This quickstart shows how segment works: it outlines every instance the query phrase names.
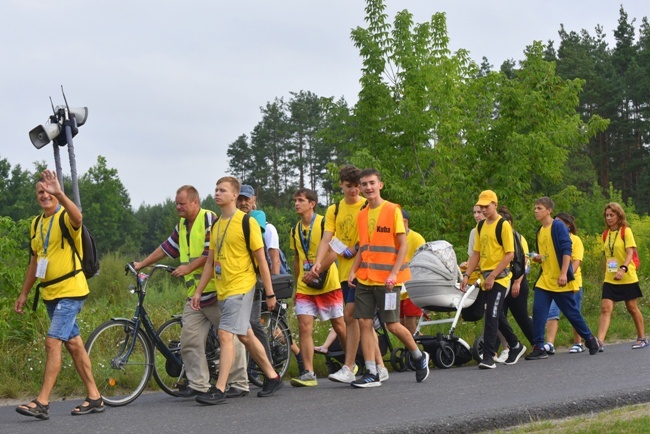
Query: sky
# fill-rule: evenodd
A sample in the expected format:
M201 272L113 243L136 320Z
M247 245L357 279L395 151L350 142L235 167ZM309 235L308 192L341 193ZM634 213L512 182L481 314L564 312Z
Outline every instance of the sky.
M351 29L364 25L365 2L360 0L245 0L222 2L211 0L170 1L166 0L1 0L0 57L4 66L0 83L0 117L9 123L0 146L0 158L32 171L36 161L44 161L54 169L52 144L39 150L32 146L27 132L46 121L51 113L50 96L55 105L64 104L60 89L63 84L70 107L87 106L89 117L74 140L75 162L80 175L96 164L98 155L106 157L108 167L116 169L131 198L133 209L144 203L152 205L174 197L177 187L192 183L203 197L213 192L216 179L228 174L227 146L243 134L249 134L261 118L260 107L278 97L290 98L289 92L309 91L324 97L344 98L351 107L358 98L361 60L350 38ZM451 51L466 49L478 64L484 56L497 69L505 59L522 60L524 48L535 40L559 42L558 31L563 23L567 31L586 29L592 35L597 24L603 27L611 46L621 4L638 29L648 9L646 0L556 0L536 1L502 0L386 0L390 24L396 12L407 8L418 23L428 21L435 12L445 12ZM70 174L67 148L61 148L63 172Z

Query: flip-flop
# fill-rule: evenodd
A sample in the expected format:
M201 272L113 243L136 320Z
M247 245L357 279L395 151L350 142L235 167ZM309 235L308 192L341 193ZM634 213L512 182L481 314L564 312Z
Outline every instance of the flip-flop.
M75 407L71 412L72 415L85 415L93 413L102 413L105 409L104 403L102 398L95 399L91 399L88 397L83 401L88 403L88 405L84 406L83 403Z
M38 419L46 420L49 419L49 404L45 405L41 404L36 398L30 402L36 404L36 407L30 407L29 404L24 404L16 407L16 412L23 415L28 416L34 417Z

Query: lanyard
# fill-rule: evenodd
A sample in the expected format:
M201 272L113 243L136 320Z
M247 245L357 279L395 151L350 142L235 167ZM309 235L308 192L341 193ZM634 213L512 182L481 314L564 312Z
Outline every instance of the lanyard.
M299 231L300 239L303 250L306 258L309 262L308 251L309 249L313 226L316 217L316 213L314 213L311 220L309 228L308 236L304 238L303 233L304 229L303 228L302 221L300 222Z
M220 257L220 252L222 248L230 222L231 222L234 216L235 215L231 216L226 226L220 243L217 241L217 261ZM217 240L218 240L220 231L220 224L222 219L219 219L217 231Z
M611 230L609 231L608 236L608 246L610 253L610 257L614 257L614 250L616 239L619 233L620 229L620 227L616 232L613 242L609 242L611 241Z
M59 205L52 216L50 221L49 224L48 230L46 235L44 239L43 234L43 224L44 218L45 217L41 218L40 229L40 233L41 239L43 243L44 252L43 253L46 257L48 248L50 236L52 225L56 215L58 212L61 206Z

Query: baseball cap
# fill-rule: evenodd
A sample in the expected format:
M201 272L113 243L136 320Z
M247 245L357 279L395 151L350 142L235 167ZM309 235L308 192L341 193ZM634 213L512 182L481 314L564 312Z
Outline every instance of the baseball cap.
M498 203L498 201L497 196L495 192L491 190L484 190L486 191L482 191L476 204L476 205L481 206L486 206L490 204L492 202Z
M240 196L244 196L249 198L253 196L255 196L255 192L252 186L248 185L242 185L240 189L240 193L239 194Z

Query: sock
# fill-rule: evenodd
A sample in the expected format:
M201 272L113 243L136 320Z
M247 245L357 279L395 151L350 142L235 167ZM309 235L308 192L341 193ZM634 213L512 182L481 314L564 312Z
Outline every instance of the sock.
M298 363L299 372L303 372L304 370L304 365L302 356L300 352L294 357L296 357L297 365Z
M420 349L418 348L414 349L416 350L411 351L412 356L414 360L420 360L420 359L423 355Z
M377 369L376 362L374 361L365 361L365 364L367 371L374 375L377 375Z

